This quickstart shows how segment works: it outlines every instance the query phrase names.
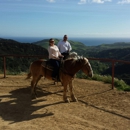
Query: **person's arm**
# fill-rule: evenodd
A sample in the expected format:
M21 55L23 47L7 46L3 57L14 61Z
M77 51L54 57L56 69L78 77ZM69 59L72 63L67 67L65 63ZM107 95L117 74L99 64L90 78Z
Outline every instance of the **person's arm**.
M68 43L68 51L69 53L72 49L72 48L69 42Z
M64 57L59 51L58 53L59 57Z
M52 50L53 52L52 48L49 47L48 50L49 55L49 59L53 58L53 54L52 56L53 53Z
M57 45L58 48L60 48L60 40Z

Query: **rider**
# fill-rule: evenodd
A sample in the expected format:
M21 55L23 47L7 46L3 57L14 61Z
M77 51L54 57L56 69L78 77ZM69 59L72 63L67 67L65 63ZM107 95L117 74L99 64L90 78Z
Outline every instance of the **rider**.
M59 72L60 62L60 58L63 57L64 57L60 52L58 48L54 43L55 43L54 39L51 38L49 41L49 45L48 49L50 62L51 64L54 68L52 74L52 79L55 80L57 80L55 79L59 77Z
M70 44L67 40L68 39L67 35L64 35L63 40L59 41L57 45L59 49L59 50L64 57L63 59L66 59L68 57L69 53L72 49L71 45Z

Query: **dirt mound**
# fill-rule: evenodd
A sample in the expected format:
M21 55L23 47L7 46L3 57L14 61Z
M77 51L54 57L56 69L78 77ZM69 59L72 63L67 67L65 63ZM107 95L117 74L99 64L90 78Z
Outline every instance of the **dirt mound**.
M37 87L38 94L38 98L34 100L31 100L30 91L30 83L31 79L29 80L25 80L25 75L21 76L10 76L10 75L6 78L2 78L2 75L0 75L0 130L19 130L23 129L34 130L89 130L130 130L130 93L126 92L118 91L116 89L112 90L110 84L105 84L101 82L93 81L82 79L75 79L74 83L75 89L75 94L79 101L80 102L76 102L64 103L62 99L63 88L60 83L57 85L53 85L53 82L42 78L38 84L38 89Z

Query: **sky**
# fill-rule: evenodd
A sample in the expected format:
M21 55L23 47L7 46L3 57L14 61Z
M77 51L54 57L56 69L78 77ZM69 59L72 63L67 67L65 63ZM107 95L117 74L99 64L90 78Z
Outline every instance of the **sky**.
M130 0L0 0L0 37L56 37L63 37L64 34L66 34L70 37L122 37L126 37L130 38Z

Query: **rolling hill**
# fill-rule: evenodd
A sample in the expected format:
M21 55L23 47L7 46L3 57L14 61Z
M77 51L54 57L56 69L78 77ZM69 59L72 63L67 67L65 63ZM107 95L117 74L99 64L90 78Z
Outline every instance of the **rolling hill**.
M68 41L71 43L73 50L74 51L76 52L80 55L82 55L88 58L101 58L112 59L121 60L130 61L130 43L120 43L108 44L104 44L97 46L85 46L83 43L74 41ZM48 40L50 39L46 39L32 43L22 43L15 41L11 39L6 39L0 38L0 55L11 55L9 54L17 55L43 55L44 58L48 58L48 50L47 52L48 44ZM17 71L18 73L22 71L27 71L29 65L31 61L34 61L34 59L27 59L17 58L19 59L13 58L8 58L7 61L7 66L9 71ZM109 75L111 75L111 64L107 64L102 62L96 61L92 62L91 63L92 67L95 73ZM115 65L115 69L116 71L115 76L120 79L126 79L128 83L128 81L130 76L129 73L128 68L130 68L130 65L118 64ZM55 44L57 44L59 40L60 39L55 39ZM2 58L0 61L0 64L2 64ZM117 71L121 69L122 68L123 68L122 71ZM3 69L1 65L0 71L2 69Z
M77 52L80 55L82 55L89 58L89 57L92 58L92 57L95 58L112 59L119 60L130 61L130 43L121 42L110 44L103 44L96 46L85 46L83 43L71 41L69 39L70 44L72 45L73 51ZM129 84L130 84L129 78L130 76L128 69L129 71L130 65L128 64L124 64L116 63L115 68L115 77L120 78L118 79L123 79L125 81ZM93 66L94 72L95 72L99 74L106 75L111 75L112 67L110 63L99 62L97 61L93 61L92 63L91 61L92 68ZM32 43L46 48L48 47L48 40L50 39L44 39L46 40L39 41L35 43ZM55 43L57 44L59 40L57 39L55 39Z
M22 43L15 41L11 39L4 39L0 38L0 55L12 55L10 54L17 55L44 55L44 57L48 57L48 51L44 48L40 46L34 44L26 43Z
M86 56L87 57L104 58L110 59L123 60L129 61L130 59L130 43L121 42L110 44L103 44L96 46L87 46L80 42L73 41L69 40L70 43L73 49L74 50L71 50L76 52L80 55ZM31 44L35 44L43 47L47 49L48 47L48 43L49 39L45 39L40 41L38 41ZM59 39L55 39L55 42L56 46L59 41Z

